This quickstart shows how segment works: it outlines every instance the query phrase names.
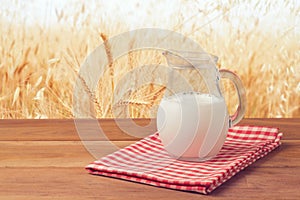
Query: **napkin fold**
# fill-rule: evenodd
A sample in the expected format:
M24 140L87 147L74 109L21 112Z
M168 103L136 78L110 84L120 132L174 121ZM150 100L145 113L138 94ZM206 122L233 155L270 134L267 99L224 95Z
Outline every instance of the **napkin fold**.
M257 160L265 156L274 149L279 146L282 133L279 133L277 128L250 126L236 126L229 129L226 140L221 150L217 156L210 160L203 162L191 162L174 159L165 151L157 133L149 136L135 143L104 157L86 166L90 174L112 177L145 184L179 190L196 192L204 194L208 194L237 173Z

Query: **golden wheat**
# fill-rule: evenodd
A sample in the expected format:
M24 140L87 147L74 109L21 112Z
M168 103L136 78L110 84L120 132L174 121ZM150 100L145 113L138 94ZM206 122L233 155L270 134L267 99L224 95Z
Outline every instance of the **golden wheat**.
M113 102L115 90L123 76L143 65L150 64L155 65L166 64L164 58L156 51L137 51L129 53L113 61L109 38L124 31L132 30L131 24L116 19L114 11L110 11L96 22L91 13L101 13L98 9L103 5L97 5L93 8L79 1L68 9L62 10L55 8L56 22L45 27L36 23L29 24L21 23L11 23L3 13L9 13L17 19L18 13L9 10L0 13L0 118L73 118L72 101L73 89L76 78L81 79L92 100L95 105L96 117L112 117L121 116L120 112L127 112L129 117L155 117L155 108L163 96L165 90L165 86L149 84L128 92L119 102ZM296 22L299 17L299 8L296 1L287 1L282 5L273 1L261 2L257 0L253 1L238 1L232 0L226 5L220 1L207 3L204 8L200 1L191 2L179 1L180 11L169 12L164 19L165 24L160 20L156 20L153 26L170 29L178 32L197 41L207 51L218 56L219 60L218 67L233 70L240 76L247 91L247 108L246 117L300 117L300 35L295 26L287 26L284 20L274 28L268 20L273 17L274 10L277 6L290 12L283 12L287 20ZM92 92L83 78L77 75L81 64L89 53L104 42L109 67L99 81L97 90ZM222 80L224 95L231 113L235 110L237 99L233 85L226 80ZM259 13L265 13L260 16L240 17L233 14L237 10L243 8L243 2ZM153 10L148 10L144 19L139 19L146 25L158 13ZM138 85L139 79L144 77L135 76L130 84ZM154 7L159 1L150 1L149 8ZM129 43L129 48L133 47L135 42L134 37Z

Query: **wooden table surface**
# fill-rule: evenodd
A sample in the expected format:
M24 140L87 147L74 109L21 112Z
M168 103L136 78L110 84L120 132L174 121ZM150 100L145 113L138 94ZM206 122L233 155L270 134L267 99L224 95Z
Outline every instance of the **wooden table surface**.
M195 193L172 190L105 177L89 175L84 167L95 159L85 148L76 130L74 120L70 119L60 120L0 120L0 199L121 199L193 199L300 199L300 119L245 119L239 124L259 125L279 128L284 134L281 146L262 159L240 172L209 195L203 195ZM136 138L122 132L112 119L103 119L98 121L103 130L114 144L121 148L135 142ZM150 120L140 119L135 122L143 127L148 124ZM146 128L150 134L155 131L155 123ZM86 119L78 123L83 123L88 127L91 122ZM103 151L109 151L108 147L103 147ZM91 142L97 138L90 138ZM91 131L92 127L85 131Z

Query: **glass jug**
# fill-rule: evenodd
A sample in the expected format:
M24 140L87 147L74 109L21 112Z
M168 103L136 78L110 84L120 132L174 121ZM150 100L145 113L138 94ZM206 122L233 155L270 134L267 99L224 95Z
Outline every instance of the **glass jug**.
M245 91L241 81L236 74L228 70L218 70L216 66L217 57L203 52L171 51L171 50L163 53L167 60L169 66L167 88L164 96L160 103L157 114L157 131L166 151L173 157L180 160L193 161L204 161L214 157L221 149L225 141L228 130L231 126L236 124L244 117L246 101ZM221 77L230 79L234 84L238 94L239 104L235 113L231 116L229 116L226 104L220 89L219 82Z

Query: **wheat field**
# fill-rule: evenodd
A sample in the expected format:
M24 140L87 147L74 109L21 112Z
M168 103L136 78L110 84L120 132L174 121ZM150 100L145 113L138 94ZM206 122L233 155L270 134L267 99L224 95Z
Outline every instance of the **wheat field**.
M232 70L240 76L246 90L247 102L246 117L300 117L300 5L298 0L264 1L255 0L201 1L188 1L184 0L166 1L155 0L144 2L132 0L122 4L122 1L84 1L74 0L59 4L55 1L43 1L45 5L42 10L39 0L11 1L4 0L0 15L0 118L74 118L72 101L74 84L81 66L87 55L93 51L96 47L105 43L108 51L108 58L110 48L109 39L123 32L145 27L162 28L178 32L198 42L206 51L219 57L218 67ZM149 84L141 87L121 98L123 100L116 105L113 100L116 87L123 76L137 67L147 64L165 64L164 58L157 51L146 50L129 53L120 58L109 62L109 69L99 81L97 89L89 92L95 107L95 118L108 118L115 117L113 110L118 106L128 110L128 117L155 117L155 109L163 96L166 87L161 85ZM222 83L229 110L232 114L236 107L237 98L233 86L225 79ZM38 10L40 14L36 14L31 10ZM146 74L146 76L153 76L156 74Z

